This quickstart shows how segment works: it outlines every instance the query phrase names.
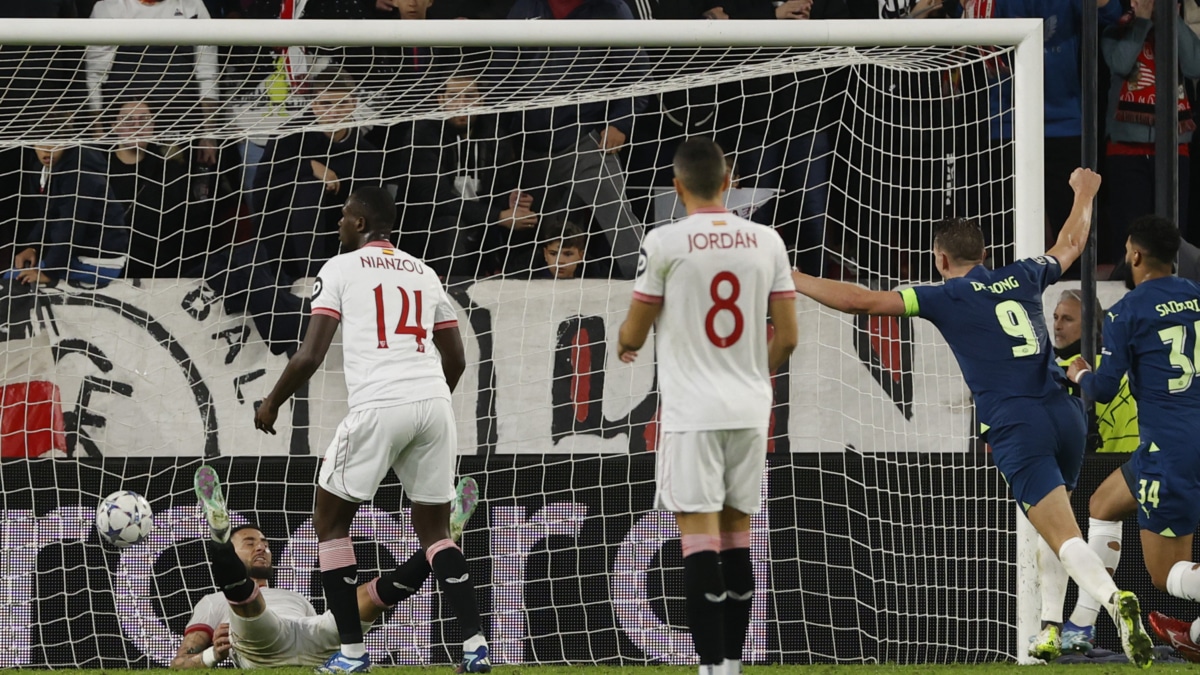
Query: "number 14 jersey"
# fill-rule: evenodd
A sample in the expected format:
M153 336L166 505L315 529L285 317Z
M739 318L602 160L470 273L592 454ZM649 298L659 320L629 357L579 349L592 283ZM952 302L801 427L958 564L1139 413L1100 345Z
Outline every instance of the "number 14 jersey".
M664 432L765 428L769 425L772 394L768 369L768 302L773 297L795 297L786 248L780 236L769 228L744 220L724 211L700 211L683 220L654 229L644 238L633 295L639 301L663 305L656 325L655 346L662 403L661 427Z
M440 356L432 343L432 332L457 326L457 315L435 272L418 259L384 242L371 242L359 250L334 256L322 266L312 291L312 314L324 314L340 320L345 377L350 411L384 407L434 398L450 399L451 394L442 369Z

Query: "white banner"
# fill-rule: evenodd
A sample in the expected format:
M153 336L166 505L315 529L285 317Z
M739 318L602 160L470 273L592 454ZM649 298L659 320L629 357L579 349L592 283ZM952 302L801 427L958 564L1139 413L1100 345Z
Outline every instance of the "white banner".
M271 355L248 317L225 315L219 302L196 280L159 280L134 283L121 281L95 292L70 289L46 291L37 296L32 321L21 334L19 310L13 308L4 355L5 384L47 379L58 387L75 456L289 454L322 454L347 408L340 349L336 340L325 365L312 380L305 403L285 405L274 437L253 430L253 410L282 372L286 357ZM578 281L524 281L494 279L454 288L469 366L454 397L461 453L625 453L654 447L656 402L652 340L635 366L616 360L616 335L629 303L632 282ZM776 392L775 432L790 451L959 452L968 449L972 422L970 398L954 360L936 330L928 322L843 316L802 300L797 302L802 340ZM1102 284L1101 295L1107 307L1124 292L1118 284ZM1069 282L1046 292L1047 322L1060 292Z

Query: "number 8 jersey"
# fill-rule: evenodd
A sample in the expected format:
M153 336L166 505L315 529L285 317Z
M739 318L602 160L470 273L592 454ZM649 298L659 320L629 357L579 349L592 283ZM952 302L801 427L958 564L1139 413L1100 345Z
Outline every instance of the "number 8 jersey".
M979 423L990 426L1021 421L1022 405L1066 390L1065 375L1054 359L1045 320L1042 299L1044 289L1061 278L1061 266L1051 255L1020 260L995 271L979 265L962 277L947 280L944 284L911 288L901 291L907 316L918 316L932 322L940 331L956 358L964 379L975 399Z
M771 297L793 297L795 293L786 248L780 236L771 229L737 217L725 211L700 211L681 221L656 228L644 238L633 295L637 301L663 305L656 324L655 349L662 402L661 429L667 432L768 428L773 394L768 371L768 302Z
M384 242L375 241L356 251L335 256L323 265L314 284L311 305L313 314L332 316L340 321L349 411L383 407L435 398L450 399L451 394L442 369L440 356L432 342L432 332L457 326L457 315L435 272L418 259Z

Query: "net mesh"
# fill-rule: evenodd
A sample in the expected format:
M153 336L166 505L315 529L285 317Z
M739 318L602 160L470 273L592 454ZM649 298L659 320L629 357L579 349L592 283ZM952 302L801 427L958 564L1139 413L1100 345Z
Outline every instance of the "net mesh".
M344 198L360 185L385 185L397 196L397 243L445 276L458 310L469 365L455 397L461 474L477 477L487 497L464 539L497 662L687 663L695 659L684 626L681 557L671 519L651 512L658 403L652 358L624 367L610 349L626 307L641 234L681 213L670 185L672 152L685 137L711 135L726 149L736 176L730 210L777 228L804 270L884 289L933 279L927 253L933 220L950 215L979 216L997 262L1012 257L1011 50L973 47L730 49L357 49L55 48L0 48L0 205L14 232L2 298L5 379L0 453L14 459L0 464L0 665L107 666L167 664L197 600L212 589L190 480L200 456L216 463L238 514L260 524L273 543L279 584L321 600L310 520L316 463L348 408L338 342L321 371L281 413L278 436L260 436L249 420L302 336L313 273L337 248L336 225ZM757 588L748 662L967 661L1003 659L1013 652L1015 552L1004 484L978 449L969 397L948 350L931 326L906 320L842 317L801 301L802 345L774 381L776 397L764 511L753 519ZM367 637L379 662L445 663L457 655L455 625L429 585ZM364 578L403 559L416 547L399 487L389 483L354 526ZM147 495L159 526L150 542L120 553L101 545L90 524L96 500L119 487Z

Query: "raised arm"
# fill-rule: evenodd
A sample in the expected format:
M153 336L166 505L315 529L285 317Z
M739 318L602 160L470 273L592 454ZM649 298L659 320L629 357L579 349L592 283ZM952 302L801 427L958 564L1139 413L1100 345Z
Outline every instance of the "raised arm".
M906 312L905 303L900 293L893 291L874 291L849 283L814 277L795 270L792 275L797 291L827 307L850 314L865 314L877 316L904 316Z
M1090 169L1078 168L1071 175L1070 184L1075 193L1073 208L1061 230L1056 243L1046 254L1057 259L1063 271L1067 270L1081 255L1086 245L1092 221L1092 205L1101 184L1101 177Z

